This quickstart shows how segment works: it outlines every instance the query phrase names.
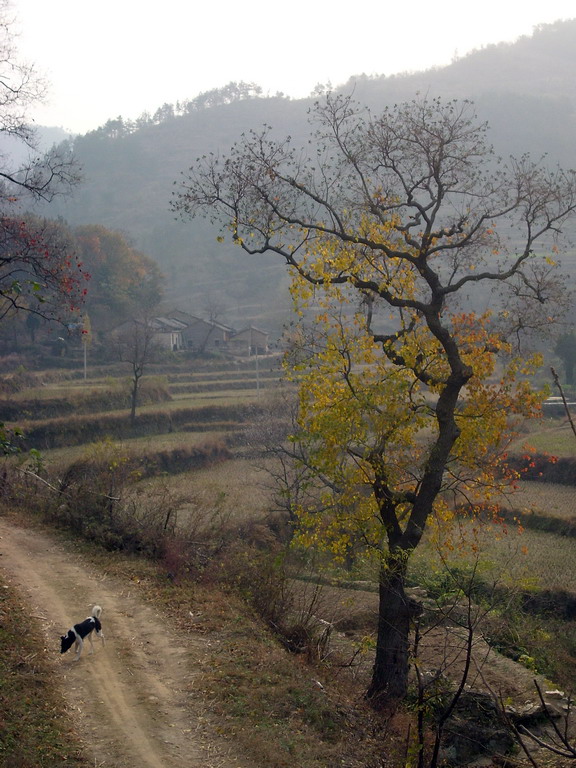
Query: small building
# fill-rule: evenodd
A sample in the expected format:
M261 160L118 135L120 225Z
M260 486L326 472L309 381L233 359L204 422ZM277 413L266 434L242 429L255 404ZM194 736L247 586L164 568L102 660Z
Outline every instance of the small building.
M182 332L184 347L200 353L208 351L228 351L229 342L235 333L234 329L216 321L206 320L179 310L176 310L170 313L170 318L181 322L185 327Z
M239 356L248 355L259 355L268 354L269 350L269 346L268 341L269 337L268 333L251 325L234 334L229 343L229 351Z
M129 343L138 336L142 337L145 333L157 347L174 351L182 349L184 345L182 334L185 328L185 324L175 319L162 317L154 317L146 321L135 319L128 320L111 331L112 337L121 342Z
M155 317L150 320L150 325L153 330L153 340L162 348L176 351L184 348L184 333L187 326L182 322L174 318L159 317Z

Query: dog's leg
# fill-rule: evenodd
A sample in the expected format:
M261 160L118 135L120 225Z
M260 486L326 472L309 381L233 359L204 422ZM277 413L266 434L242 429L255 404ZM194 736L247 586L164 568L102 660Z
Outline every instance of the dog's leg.
M78 637L76 644L77 650L76 655L74 661L78 661L82 652L83 646L83 642L82 638Z
M94 647L92 638L92 634L91 632L88 636L88 637L90 644L90 652L88 653L93 654L94 652Z

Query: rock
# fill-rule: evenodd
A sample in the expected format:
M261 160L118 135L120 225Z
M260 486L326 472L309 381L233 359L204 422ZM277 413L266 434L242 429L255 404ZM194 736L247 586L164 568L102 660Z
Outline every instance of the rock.
M442 758L446 764L453 766L462 766L486 757L497 754L505 754L513 748L515 742L510 730L506 727L498 708L491 696L480 692L467 691L462 694L456 706L454 715L450 719L445 729L442 745Z
M529 703L521 707L515 709L511 707L505 709L516 726L523 726L527 728L531 728L550 719L557 719L563 716L562 708L555 704L549 701L545 706L540 702L536 703Z

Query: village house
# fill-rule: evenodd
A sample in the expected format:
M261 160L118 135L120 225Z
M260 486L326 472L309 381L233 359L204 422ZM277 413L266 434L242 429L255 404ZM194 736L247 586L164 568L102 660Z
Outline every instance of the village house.
M184 324L183 336L184 347L200 353L208 351L227 351L229 342L235 332L233 328L217 322L203 319L180 310L170 311L170 317Z
M154 317L147 321L150 337L159 348L176 351L184 348L183 332L186 328L185 324L173 318L158 317ZM125 322L113 329L112 335L117 341L128 342L133 338L146 327L146 322L136 319L132 319Z
M269 334L251 325L248 327L235 333L229 341L229 350L232 354L239 355L259 355L268 354L269 350L268 340Z
M180 310L173 310L165 315L150 318L148 324L154 343L163 349L175 351L186 349L201 354L205 352L214 352L227 353L239 356L247 356L269 354L269 334L251 325L239 331L216 321L206 320ZM134 333L135 326L142 326L142 321L130 320L113 330L113 337L126 340Z
M154 333L154 339L160 347L174 351L176 351L184 348L185 344L184 334L187 327L184 323L174 318L158 317L153 317L150 322L151 327Z

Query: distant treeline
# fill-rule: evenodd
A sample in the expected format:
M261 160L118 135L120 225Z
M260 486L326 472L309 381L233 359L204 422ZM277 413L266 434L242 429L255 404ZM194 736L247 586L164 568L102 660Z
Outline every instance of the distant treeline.
M231 81L225 86L208 90L191 99L178 101L174 104L166 102L153 113L144 112L135 120L128 120L120 116L109 120L97 129L88 133L90 137L100 136L116 139L129 135L149 125L158 125L169 121L177 117L193 113L201 110L233 103L262 96L262 88L254 83L239 82ZM283 97L283 93L277 93L276 96Z

